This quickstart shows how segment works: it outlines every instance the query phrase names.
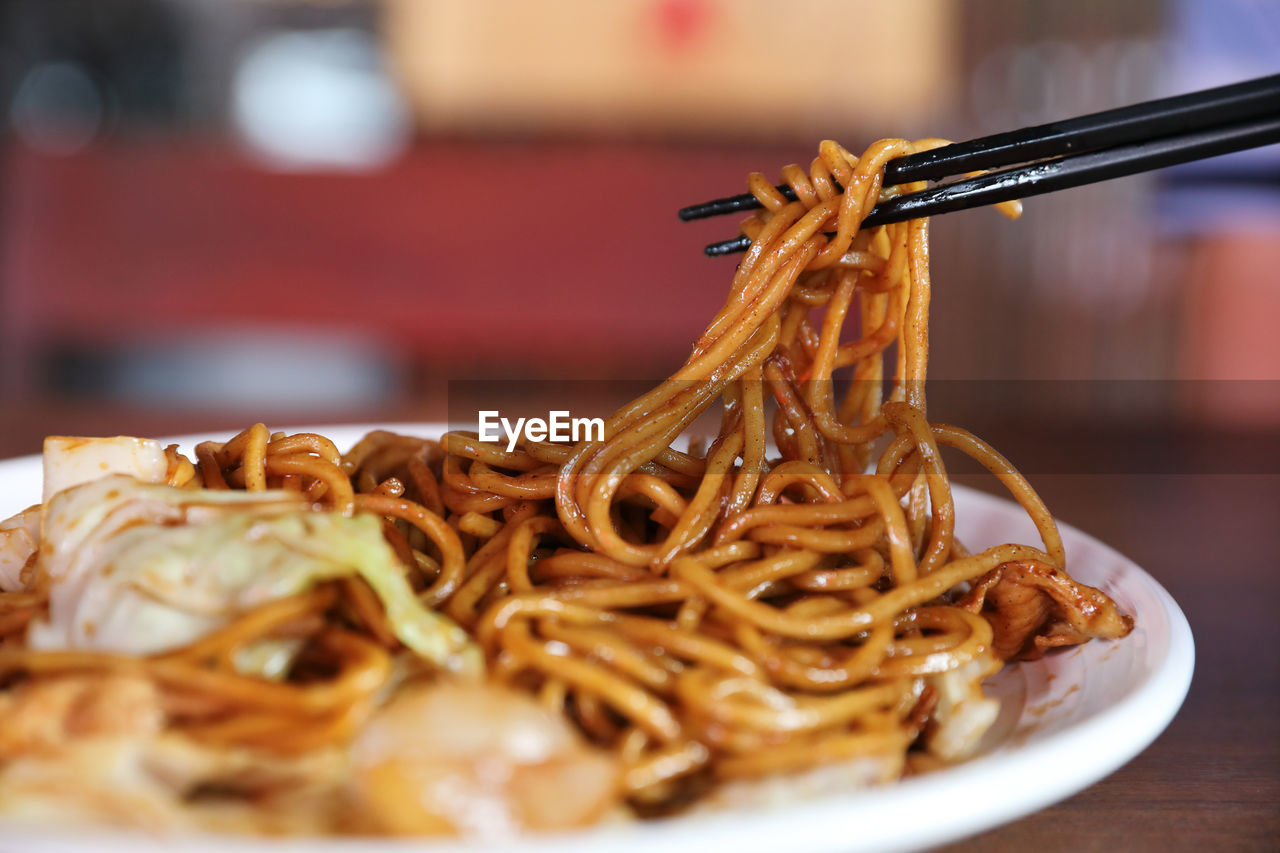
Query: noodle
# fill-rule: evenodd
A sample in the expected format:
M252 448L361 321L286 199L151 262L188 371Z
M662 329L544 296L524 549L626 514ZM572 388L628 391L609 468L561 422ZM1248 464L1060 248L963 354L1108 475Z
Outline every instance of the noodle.
M883 195L915 189L881 187L887 160L940 143L885 140L858 156L826 141L808 170L789 165L782 175L799 200L788 201L758 172L747 183L764 208L741 226L754 239L734 274L728 298L679 371L607 419L604 439L569 445L526 441L513 451L457 431L434 442L374 431L343 455L322 436L273 434L258 423L223 443L202 442L192 463L170 447L168 483L188 489L290 490L326 512L376 514L420 601L459 623L482 647L491 680L534 695L623 764L622 793L637 808L662 811L687 805L716 780L746 779L871 756L899 767L908 749L961 759L937 734L951 723L940 693L959 690L981 703L980 681L1007 660L1038 655L1055 646L1126 635L1132 623L1104 594L1072 581L1054 519L1026 480L993 448L961 429L928 421L925 396L930 290L927 222L920 220L863 230L860 221ZM68 672L133 672L153 681L164 699L169 727L202 742L289 754L348 742L397 683L391 671L405 655L374 593L363 580L348 577L253 609L183 649L146 658L26 649L16 637L42 600L32 592L0 594L0 672L36 680ZM1043 547L1003 543L972 554L959 541L943 446L973 457L1003 483L1035 524ZM282 682L236 672L236 653L258 641L291 637L304 649ZM684 453L677 443L696 417L719 403L720 428L704 452ZM839 398L835 373L848 368L850 384Z

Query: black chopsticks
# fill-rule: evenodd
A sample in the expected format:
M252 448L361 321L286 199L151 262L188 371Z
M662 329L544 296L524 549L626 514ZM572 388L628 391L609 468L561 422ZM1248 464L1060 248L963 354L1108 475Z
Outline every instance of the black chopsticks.
M1063 121L997 134L892 160L886 165L884 186L994 169L987 174L888 199L877 205L863 222L868 227L1017 199L1280 142L1280 74L1231 85L1120 108ZM678 215L685 221L758 208L760 203L749 193L682 208ZM741 237L706 246L708 256L745 250L751 240ZM778 189L794 200L789 186Z

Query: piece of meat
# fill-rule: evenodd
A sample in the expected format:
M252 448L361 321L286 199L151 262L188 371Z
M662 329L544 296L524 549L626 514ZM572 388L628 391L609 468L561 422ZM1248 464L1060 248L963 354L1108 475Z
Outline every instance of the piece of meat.
M993 627L995 653L1003 660L1035 660L1051 648L1082 643L1094 638L1117 639L1125 636L1132 630L1133 620L1101 591L1074 580L1063 570L1039 561L1025 560L1002 564L978 580L971 589L957 604L986 618Z
M926 681L934 691L934 704L930 722L924 734L924 741L929 753L949 763L959 761L972 756L981 744L982 738L999 715L1000 702L985 695L982 685L984 679L999 669L1001 664L987 651L959 668L927 677Z
M59 491L112 474L126 474L142 482L159 483L165 480L169 468L163 445L156 440L123 436L109 437L88 437L50 436L45 439L43 449L43 500L47 501Z
M104 738L147 738L160 731L165 721L157 690L150 680L138 675L114 674L45 677L21 683L13 689L0 694L0 762L29 754L47 755L59 752L77 740Z
M26 589L23 576L23 570L39 548L40 536L41 506L36 505L0 522L0 592L20 592Z
M168 830L183 828L189 825L182 800L141 770L138 759L140 744L136 739L103 737L70 742L55 755L25 754L3 763L0 773L0 813L6 825L23 824L35 827L97 827L108 826Z
M352 793L357 809L366 815L375 831L397 834L458 834L473 838L506 839L527 830L561 829L593 823L620 803L620 771L613 756L587 746L565 720L550 713L525 694L497 686L445 684L407 688L372 718L352 747Z
M204 746L169 731L154 737L102 736L68 739L55 754L28 753L0 764L0 816L6 825L114 827L167 831L203 831L271 835L326 835L352 826L352 817L343 811L342 784L346 763L339 749L326 749L288 758L242 749Z
M278 834L328 834L350 822L340 795L346 766L345 754L337 748L313 750L302 756L278 756L268 752L200 744L181 734L166 729L156 688L141 675L95 675L43 676L0 694L0 814L5 822L66 826L74 825Z

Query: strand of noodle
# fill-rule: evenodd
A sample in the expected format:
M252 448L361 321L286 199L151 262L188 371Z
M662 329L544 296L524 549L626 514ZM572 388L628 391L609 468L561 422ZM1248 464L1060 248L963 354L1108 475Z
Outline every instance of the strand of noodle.
M387 619L381 603L372 589L363 578L355 577L343 578L341 583L347 602L351 605L363 626L379 644L387 648L397 648L400 643Z
M561 642L585 658L597 660L615 669L652 691L661 694L669 693L674 687L673 670L660 666L652 658L621 641L615 633L595 628L564 626L551 619L544 619L537 622L538 633L549 640Z
M435 476L426 462L419 458L413 456L408 462L406 466L415 488L419 502L431 513L443 517L445 513L445 509L440 493L440 488Z
M910 649L909 641L897 640L890 649L890 656L879 663L873 676L878 679L890 679L940 673L955 669L976 658L992 646L993 634L990 623L979 616L954 607L923 607L912 611L901 620L914 626L955 631L958 625L967 628L968 635L959 642L949 641L944 648L931 651L927 648L914 654L903 654Z
M820 764L846 762L864 756L884 756L899 755L909 746L910 738L899 732L886 731L871 733L855 733L806 739L774 746L768 749L720 759L714 765L715 774L720 779L752 778L798 771Z
M755 528L747 534L752 541L768 544L802 548L827 554L843 554L870 547L880 540L884 533L884 521L877 517L867 522L864 526L848 530L816 529L794 525L778 524Z
M539 500L551 498L555 495L556 477L555 469L546 470L536 469L519 477L506 476L494 470L485 462L477 460L472 462L468 475L472 485L476 488L495 494L525 500Z
M846 723L874 709L890 706L898 701L905 689L905 681L861 687L830 696L793 696L755 679L694 669L683 672L676 682L677 695L686 706L698 708L698 713L729 729L764 732L795 733L816 730Z
M254 677L206 669L181 660L166 658L142 658L118 654L83 651L35 651L0 648L0 672L24 671L34 674L86 671L134 673L153 678L163 686L187 692L198 693L216 706L233 706L289 714L316 715L350 702L352 697L373 693L385 682L390 666L386 653L375 644L354 634L330 629L316 639L339 656L343 667L331 680L300 685L277 683Z
M817 592L826 592L844 591L870 586L880 579L884 573L885 561L876 550L866 549L853 555L863 562L859 565L830 569L816 569L800 573L789 579L792 586L802 590Z
M865 607L837 615L811 620L796 620L768 605L748 600L721 585L713 574L692 557L679 557L672 563L672 572L675 577L690 584L716 604L771 633L798 639L823 640L844 639L892 619L900 612L936 597L957 584L975 578L1004 562L1041 558L1044 553L1026 546L1008 544L990 548L973 556L955 561L909 585L890 590Z
M1023 476L1008 460L990 445L962 428L943 424L935 424L931 428L939 444L953 447L960 450L979 462L998 479L1025 510L1039 533L1046 550L1055 565L1065 568L1066 562L1065 551L1056 522L1043 501Z
M269 454L288 455L303 454L316 456L326 462L336 465L342 465L342 456L336 446L330 439L315 433L298 433L286 435L282 434L277 437L273 437L268 447Z
M538 561L531 568L531 572L537 575L537 581L551 581L562 578L607 578L619 580L636 580L650 576L647 570L623 564L598 554L576 551L562 551Z
M229 487L221 471L220 465L217 459L217 454L221 446L215 442L201 442L194 447L197 458L197 466L204 488L218 490L227 490Z
M354 501L354 491L349 480L339 468L326 460L293 454L285 456L268 454L265 461L266 473L273 475L296 474L311 478L325 487L324 497L335 511L346 513L351 511Z
M891 402L882 407L886 417L895 427L907 430L914 441L923 466L932 506L932 520L929 545L919 563L919 574L926 575L938 569L944 562L950 550L954 533L955 513L945 469L932 431L919 410L907 404Z
M529 564L535 536L556 532L564 533L558 519L544 516L533 516L518 523L507 545L506 560L506 578L513 593L519 594L533 592L535 587L529 576Z
M720 507L720 499L728 485L727 476L743 445L743 435L735 430L714 445L707 461L707 471L700 486L676 524L670 531L661 550L655 556L655 562L664 566L678 553L691 549L709 532L717 517Z
M457 532L473 536L479 539L486 540L496 535L503 528L503 523L495 520L491 516L473 512L466 512L457 518Z
M735 541L757 528L783 524L809 526L858 523L867 519L878 509L875 501L866 498L846 499L842 493L839 500L832 502L797 504L764 504L745 511L720 526L716 544L727 544Z
M683 630L660 620L643 617L617 616L610 623L613 629L627 638L703 666L753 677L757 676L759 669L753 660L734 647L703 634Z
M907 522L898 497L885 479L875 476L863 478L863 484L876 503L884 521L884 530L890 551L890 564L895 584L900 587L915 581L917 576L917 567L914 559Z
M268 635L278 627L308 615L321 613L333 604L336 599L335 589L326 585L306 592L269 602L238 616L236 620L205 635L195 642L157 657L166 660L184 660L193 662L217 656L224 656L248 643Z
M426 606L434 606L442 602L455 592L462 580L465 560L461 542L456 532L439 517L417 504L405 500L375 495L360 495L355 497L355 503L358 509L379 515L401 519L411 524L429 537L439 550L442 558L439 574L433 584L418 596Z
M894 636L893 626L887 623L873 627L862 644L852 649L842 649L844 655L824 666L803 665L768 642L755 626L743 621L736 626L736 636L740 644L769 674L774 681L793 688L809 691L833 691L845 689L870 677L882 663Z
M503 649L518 659L551 673L564 682L598 696L641 728L660 741L666 743L680 738L681 726L666 705L641 688L611 673L572 656L553 653L533 638L527 620L513 620L503 628Z
M704 744L694 740L685 740L653 751L625 767L622 781L623 789L631 795L653 788L677 778L689 775L708 765L711 759L711 753Z

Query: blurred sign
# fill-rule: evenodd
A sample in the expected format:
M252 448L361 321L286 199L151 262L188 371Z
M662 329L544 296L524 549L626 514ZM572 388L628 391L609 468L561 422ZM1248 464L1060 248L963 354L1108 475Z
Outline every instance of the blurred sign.
M956 6L943 0L899 0L891 3L842 0L628 0L539 0L388 0L384 24L390 52L421 124L432 129L491 129L650 130L746 136L835 134L855 129L886 135L920 123L954 95L959 40Z

